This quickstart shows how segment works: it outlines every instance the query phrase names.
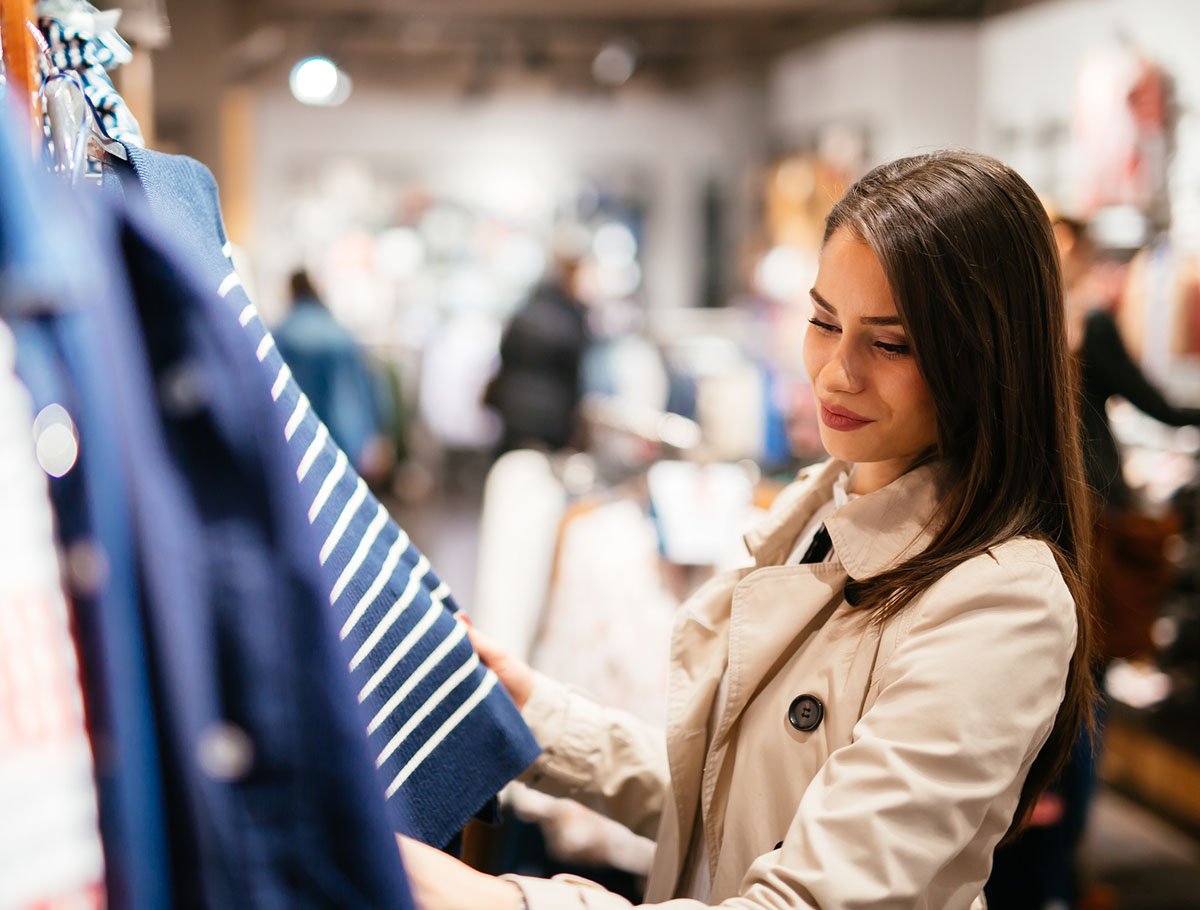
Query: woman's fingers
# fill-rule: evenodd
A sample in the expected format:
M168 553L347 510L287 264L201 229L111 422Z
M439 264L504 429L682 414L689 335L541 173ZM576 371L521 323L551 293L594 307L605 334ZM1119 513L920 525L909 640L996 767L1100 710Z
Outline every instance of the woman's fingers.
M485 634L478 631L467 622L469 640L483 663L495 673L519 709L523 708L533 690L534 674L528 664L510 654Z

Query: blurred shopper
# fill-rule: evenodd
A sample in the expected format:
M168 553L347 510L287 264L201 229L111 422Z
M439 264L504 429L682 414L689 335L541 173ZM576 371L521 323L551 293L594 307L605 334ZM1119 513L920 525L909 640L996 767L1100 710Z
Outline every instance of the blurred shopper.
M1123 477L1118 447L1108 421L1106 405L1111 396L1120 396L1148 415L1165 424L1176 427L1200 424L1200 409L1174 407L1147 378L1127 350L1113 316L1090 291L1089 279L1094 263L1094 247L1083 224L1070 218L1058 217L1055 223L1055 233L1060 246L1067 289L1068 329L1074 352L1079 356L1085 405L1082 414L1085 439L1085 461L1089 482L1099 497L1106 513L1123 512L1134 507L1134 497Z
M1151 650L1150 627L1171 581L1172 565L1165 555L1165 541L1179 530L1176 517L1154 518L1141 511L1123 475L1119 449L1109 423L1106 405L1111 396L1120 396L1151 417L1170 426L1200 425L1200 409L1176 407L1150 382L1128 352L1111 313L1087 291L1095 253L1082 223L1059 217L1055 226L1066 274L1069 336L1080 365L1083 399L1084 456L1088 479L1098 498L1101 511L1099 539L1100 604L1102 619L1099 652L1102 658L1148 656Z
M363 352L351 334L334 318L318 295L306 271L295 271L290 278L292 310L274 332L275 342L315 412L326 425L332 437L351 459L357 471L374 486L384 483L394 462L394 448L386 434L380 400L381 394Z
M579 798L658 842L646 901L679 910L721 906L757 910L905 907L915 910L979 910L994 847L1027 813L1062 763L1091 711L1090 519L1077 436L1077 399L1044 391L1071 388L1060 271L1049 220L1029 186L1000 161L952 151L909 158L876 168L852 188L829 215L813 295L816 310L804 342L804 361L820 406L822 441L834 459L803 473L776 501L771 517L746 537L755 566L719 575L691 596L675 629L666 735L546 678L476 634L477 650L517 702L545 750L523 779L542 791ZM629 902L579 880L493 879L424 846L404 840L405 865L424 910L629 909Z
M489 384L484 401L500 416L503 426L498 454L517 448L559 450L578 443L581 363L589 342L586 308L577 295L582 253L559 245L552 276L534 289L527 301L517 310L503 334L500 344L499 372Z

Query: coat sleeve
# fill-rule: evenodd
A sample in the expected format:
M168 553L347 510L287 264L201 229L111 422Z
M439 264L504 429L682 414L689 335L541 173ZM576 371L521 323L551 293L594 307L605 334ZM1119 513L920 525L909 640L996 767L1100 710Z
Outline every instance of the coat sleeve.
M549 795L573 798L645 837L654 838L669 782L669 770L664 732L623 711L602 707L584 695L538 673L534 689L521 713L544 752L518 780Z
M1037 560L1005 565L983 556L953 570L908 608L907 631L876 676L877 696L856 726L852 743L832 753L805 793L781 847L756 859L735 896L718 905L723 910L896 910L918 906L970 906L988 874L992 850L1008 829L1027 770L1049 734L1062 699L1075 640L1074 605L1058 570ZM546 881L518 878L530 910L619 910L631 906L624 899L575 879ZM933 879L947 864L968 859L972 882L953 894L930 894ZM656 906L665 910L704 910L704 903L675 899Z

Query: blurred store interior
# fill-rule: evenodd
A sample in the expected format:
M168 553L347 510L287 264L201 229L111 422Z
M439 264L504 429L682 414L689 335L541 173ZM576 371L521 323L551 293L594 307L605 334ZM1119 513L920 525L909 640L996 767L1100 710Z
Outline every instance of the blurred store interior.
M1112 314L1133 360L1173 406L1200 407L1200 3L1181 0L122 0L120 29L133 59L111 73L151 148L196 157L214 172L239 275L268 325L286 325L295 297L318 297L363 354L371 378L365 389L329 395L328 409L370 407L369 427L349 427L359 468L475 621L544 670L653 720L664 714L667 643L676 606L713 571L741 559L740 538L796 469L823 457L800 350L825 214L844 188L873 165L915 151L957 145L994 154L1016 167L1088 247L1073 294ZM1109 550L1106 741L1079 859L1077 896L1045 908L1200 909L1200 429L1160 423L1125 400L1108 404L1131 499L1112 521ZM635 894L650 846L576 806L525 791L508 794L521 831L489 839L476 858L492 868L577 869Z

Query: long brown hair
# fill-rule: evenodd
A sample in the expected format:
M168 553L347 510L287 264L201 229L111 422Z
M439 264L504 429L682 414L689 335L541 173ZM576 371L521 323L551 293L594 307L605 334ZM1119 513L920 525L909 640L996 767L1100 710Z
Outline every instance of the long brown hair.
M857 583L855 602L881 621L897 613L950 569L1008 539L1024 534L1049 544L1075 603L1078 633L1063 701L1049 738L1027 776L1010 835L1063 764L1082 726L1093 730L1092 623L1092 521L1081 453L1078 378L1066 342L1063 280L1051 224L1036 194L1018 174L996 159L969 152L945 151L897 160L874 169L854 185L836 205L827 220L825 238L844 228L869 245L883 267L920 371L935 401L938 429L935 455L945 467L946 484L933 541L923 553L888 571Z

